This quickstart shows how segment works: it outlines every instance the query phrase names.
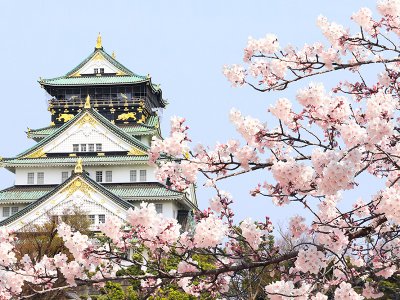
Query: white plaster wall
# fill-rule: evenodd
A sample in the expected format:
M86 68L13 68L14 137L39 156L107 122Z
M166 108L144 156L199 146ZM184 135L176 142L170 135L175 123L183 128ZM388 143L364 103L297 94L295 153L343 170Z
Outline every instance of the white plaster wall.
M147 135L145 136L141 136L140 141L144 144L148 146L152 145L151 144L151 140L152 136Z
M105 73L117 73L118 71L118 69L105 59L100 59L102 60L92 60L87 63L81 68L79 73L82 74L94 74L94 68L104 68Z
M66 190L51 197L24 215L23 220L16 220L6 226L13 230L19 230L24 226L28 224L42 224L48 221L50 215L57 215L57 216L65 214L67 210L73 211L75 206L80 209L80 210L88 215L92 214L95 215L104 214L106 217L115 216L122 220L126 220L126 210L122 208L112 201L107 198L103 195L95 192L91 192L90 198L80 190L75 191L72 195L67 195L68 190Z
M177 218L177 213L180 208L175 201L160 201L151 203L158 204L163 204L163 215L167 217L173 218ZM105 209L98 205L95 205L84 202L80 204L80 208L85 211L89 215L96 215L96 222L99 214L104 214L109 215ZM27 205L15 204L0 204L0 221L7 219L3 215L3 207L18 207L20 211ZM134 205L139 208L140 202L135 202ZM63 209L67 209L65 208L71 205L63 205ZM57 209L57 213L61 213L61 208Z
M113 215L118 212L118 214L122 211L115 207L115 210L113 209L110 211L98 203L88 202L82 195L82 200L79 200L77 207L78 207L88 215L96 215L96 224L90 229L94 230L98 230L97 224L98 222L98 214L105 214L107 219L107 216ZM173 218L177 218L177 213L179 209L178 205L173 201L160 201L151 203L158 204L163 204L163 215L167 217ZM73 201L64 201L63 204L53 208L52 211L53 214L60 214L67 209L73 207L74 203ZM21 210L27 205L13 204L7 204L5 205L0 205L0 221L4 220L3 213L3 207L19 207L19 210ZM40 219L40 223L46 222L45 215ZM138 201L135 206L139 207L140 203ZM110 214L112 210L113 214Z
M3 217L3 207L10 207L10 215L11 213L11 207L18 207L20 211L21 210L27 205L15 204L1 204L0 207L0 221L4 220L5 219L7 218L5 217Z
M112 171L112 183L121 183L130 182L130 170L137 170L137 180L140 181L140 170L147 170L147 182L153 182L157 181L155 177L155 168L144 164L142 165L120 166L107 166L109 167L101 166L95 167L91 166L85 167L84 165L84 170L90 173L90 178L95 179L96 171L103 171L103 182L106 182L106 171ZM72 167L63 167L41 168L20 168L16 169L15 176L15 185L27 185L28 173L33 172L35 173L35 179L34 184L37 185L37 172L44 172L44 185L59 184L62 182L62 172L69 172L69 176L74 168Z
M132 147L124 141L120 139L110 132L99 125L93 126L86 124L79 129L77 125L70 128L60 136L50 143L43 148L46 153L73 153L73 144L87 144L94 144L94 148L98 143L102 144L102 152L117 151L129 151Z
M118 166L100 167L102 166L96 167L83 167L90 174L90 178L95 179L95 175L96 171L103 171L103 181L104 183L106 178L105 175L105 171L112 171L112 183L121 183L130 182L130 170L137 170L137 180L140 181L140 170L147 170L147 182L156 182L155 175L155 168L151 166L145 165L134 165L132 166Z

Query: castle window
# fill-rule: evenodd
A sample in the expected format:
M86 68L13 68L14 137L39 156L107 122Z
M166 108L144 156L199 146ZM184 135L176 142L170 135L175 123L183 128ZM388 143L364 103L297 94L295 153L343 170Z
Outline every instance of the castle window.
M137 170L130 170L130 182L136 182L137 180Z
M11 215L12 215L16 214L19 210L19 207L11 207Z
M88 151L90 152L94 152L94 144L88 144Z
M156 211L157 213L162 214L163 212L163 204L155 204Z
M98 214L98 219L99 223L105 223L105 215L103 214L99 215Z
M27 176L27 184L34 184L34 173L28 173Z
M81 144L81 152L86 152L87 146L86 144Z
M68 172L62 172L61 176L62 174L62 182L65 182L68 178Z
M3 207L3 217L9 217L10 215L10 207Z
M99 69L98 68L94 68L94 73L97 74L99 73Z
M44 184L44 172L38 172L37 175L37 184Z
M143 182L147 180L147 174L146 170L140 170L140 181Z
M79 152L79 144L73 144L73 152Z
M102 144L96 144L96 151L102 151Z
M95 224L95 215L89 215L88 218L91 224Z
M106 171L106 182L112 182L112 171Z
M96 182L102 182L103 180L103 172L101 171L96 171Z
M103 74L104 74L104 68L100 68L100 73Z

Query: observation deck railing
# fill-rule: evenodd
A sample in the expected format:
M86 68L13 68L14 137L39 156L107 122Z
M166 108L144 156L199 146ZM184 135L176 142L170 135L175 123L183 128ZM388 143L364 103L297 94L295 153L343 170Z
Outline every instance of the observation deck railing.
M91 98L90 100L91 106L96 107L103 107L124 106L137 106L141 104L148 103L149 101L148 97L142 96L143 97L121 98ZM49 108L56 108L77 107L83 107L87 99L80 98L66 99L59 99L53 98L48 101Z

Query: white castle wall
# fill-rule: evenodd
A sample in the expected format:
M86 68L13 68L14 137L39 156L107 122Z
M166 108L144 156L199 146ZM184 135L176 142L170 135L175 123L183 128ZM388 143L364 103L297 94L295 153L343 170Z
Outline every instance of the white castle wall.
M140 170L147 170L146 182L156 182L155 173L154 175L155 168L144 164L142 165L120 166L100 166L96 167L90 166L85 167L84 159L83 161L83 165L85 171L89 172L90 176L94 180L96 180L96 171L103 171L103 182L106 182L106 171L112 171L112 183L123 183L130 182L130 170L137 170L137 181L140 181ZM16 169L15 176L15 185L27 185L28 173L35 173L34 180L34 185L38 184L37 183L37 172L44 172L44 184L49 185L60 184L62 181L62 172L69 172L69 176L74 168L72 167L46 167L38 168L22 167Z
M158 204L163 204L163 215L167 217L173 218L177 218L177 213L179 209L178 205L174 202L169 200L162 201L155 201L151 203ZM84 202L81 206L81 209L89 214L96 215L100 214L104 214L107 216L111 214L105 210L104 207ZM3 208L6 207L13 207L18 207L20 211L27 205L5 204L0 204L0 221L1 221L7 218L3 216ZM52 212L55 214L62 214L62 210L65 210L68 206L64 205L62 209L60 208ZM136 201L132 203L135 206L139 207L141 202L140 201ZM46 222L45 217L43 216L40 223ZM72 202L70 206L71 208L73 203Z
M86 144L87 149L86 152L88 152L88 144L94 144L95 149L94 152L102 152L125 151L131 150L131 146L105 129L104 127L99 125L93 126L89 124L86 124L81 127L76 125L69 128L66 131L44 147L44 151L47 153L73 153L73 144L79 144L79 150L81 144ZM102 144L102 151L96 151L96 144Z

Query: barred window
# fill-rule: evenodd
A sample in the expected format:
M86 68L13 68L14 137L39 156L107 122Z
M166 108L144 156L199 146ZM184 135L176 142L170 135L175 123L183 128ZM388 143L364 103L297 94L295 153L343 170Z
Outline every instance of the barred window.
M13 215L19 211L19 207L11 207L11 215Z
M96 182L102 182L103 180L103 172L101 171L96 171Z
M88 144L88 151L90 152L94 152L94 144Z
M32 172L33 173L28 173L27 176L27 184L34 184L34 173Z
M103 214L99 215L98 216L99 223L105 223L105 215Z
M88 217L91 224L95 224L95 215L89 215Z
M147 180L146 176L147 174L146 170L140 170L140 181L142 182Z
M37 184L44 184L44 172L38 172L37 175Z
M81 144L81 152L86 152L87 150L87 145L85 144Z
M155 204L156 211L157 213L162 214L163 212L163 204Z
M102 144L96 144L96 150L97 152L102 151Z
M68 172L62 172L61 177L62 175L62 182L65 182L68 178Z
M137 180L137 170L130 170L130 182L136 182Z
M112 171L106 171L106 182L112 182Z
M9 217L10 215L10 207L3 207L3 217Z
M73 144L73 152L79 152L79 144Z

